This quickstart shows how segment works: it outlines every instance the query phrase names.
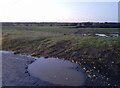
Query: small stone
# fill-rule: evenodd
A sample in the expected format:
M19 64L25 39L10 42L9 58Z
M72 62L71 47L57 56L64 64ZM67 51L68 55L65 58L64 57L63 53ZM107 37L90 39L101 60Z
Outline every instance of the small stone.
M74 60L71 61L74 63Z
M88 71L87 69L86 73L90 73L89 69Z
M99 58L99 62L100 61L103 59Z
M112 65L114 62L115 61L112 61Z
M76 65L78 63L76 60Z
M94 66L93 68L95 69L97 67Z
M91 78L91 75L88 75L89 78Z
M96 75L93 75L93 77L96 77Z
M86 70L85 66L83 69L84 70Z

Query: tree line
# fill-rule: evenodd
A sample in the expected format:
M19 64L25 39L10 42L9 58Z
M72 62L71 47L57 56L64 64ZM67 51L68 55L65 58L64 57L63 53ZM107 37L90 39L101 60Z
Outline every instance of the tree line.
M79 28L120 28L120 23L114 22L106 22L102 23L98 22L82 22L74 23L60 22L4 22L3 21L2 26L65 26Z

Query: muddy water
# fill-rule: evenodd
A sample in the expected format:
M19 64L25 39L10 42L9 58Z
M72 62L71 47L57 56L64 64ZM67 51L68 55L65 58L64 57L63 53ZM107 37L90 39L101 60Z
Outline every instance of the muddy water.
M29 65L28 66L28 72L33 76L46 81L50 82L54 84L58 84L68 86L79 86L84 85L85 77L85 76L80 68L80 66L76 64L69 61L57 59L55 58L50 58L46 59L42 57L36 60L36 61Z
M96 36L103 37L119 37L119 34L95 34Z

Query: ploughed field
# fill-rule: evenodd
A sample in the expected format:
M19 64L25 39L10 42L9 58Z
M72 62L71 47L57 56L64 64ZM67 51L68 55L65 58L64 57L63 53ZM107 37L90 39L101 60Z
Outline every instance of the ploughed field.
M120 85L120 73L120 44L117 44L120 42L119 35L118 36L119 32L120 29L116 28L77 28L66 26L3 26L2 29L2 50L10 51L14 51L15 54L26 54L37 57L54 57L63 58L70 61L80 64L83 69L87 75L87 79L91 79L89 81L94 81L94 83L89 85L98 85L96 84L94 80L95 80L99 79L102 83L99 82L100 85L114 85L112 86ZM107 36L100 36L97 34L105 35Z

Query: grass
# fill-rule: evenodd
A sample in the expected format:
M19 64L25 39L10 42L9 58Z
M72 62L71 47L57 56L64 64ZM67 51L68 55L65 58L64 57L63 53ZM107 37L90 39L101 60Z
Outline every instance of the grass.
M103 34L101 33L106 34L115 33L119 33L119 31L120 29L116 28L80 28L78 31L86 33L98 33Z
M10 41L14 40L18 40L16 41L21 42L23 43L26 42L31 41L31 42L34 41L33 43L37 44L36 41L41 43L40 39L45 39L50 40L48 41L54 44L57 42L59 42L63 40L69 40L74 45L78 47L84 48L85 47L91 47L98 48L103 47L103 48L110 45L117 44L119 40L118 38L106 38L100 37L86 36L82 36L76 35L76 32L81 31L83 32L81 33L88 33L86 32L93 33L91 32L96 33L118 33L118 30L120 29L114 28L74 28L68 27L52 26L30 26L32 27L26 26L16 26L12 27L13 26L9 27L3 27L3 31L2 29L3 34L3 38L6 38L2 41L7 41L7 39L12 40ZM4 43L3 47L3 49L5 45ZM9 45L8 43L7 45ZM25 42L23 42L22 41L23 41Z

